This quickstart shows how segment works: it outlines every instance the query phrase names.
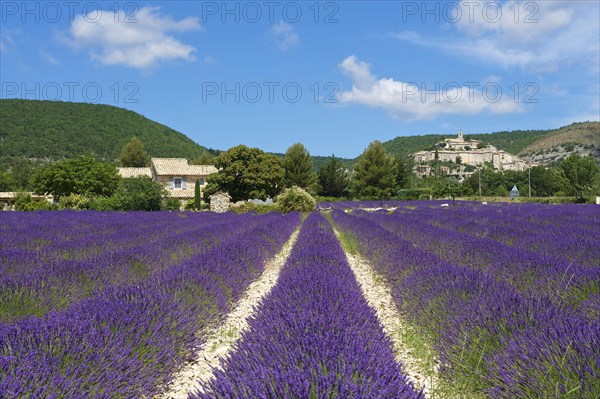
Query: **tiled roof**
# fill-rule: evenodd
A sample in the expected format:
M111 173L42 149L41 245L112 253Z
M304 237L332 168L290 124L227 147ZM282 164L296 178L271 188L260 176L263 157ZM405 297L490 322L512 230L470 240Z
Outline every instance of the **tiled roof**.
M199 176L212 174L218 172L217 168L212 165L189 165L187 160L184 158L152 158L152 165L158 176Z
M130 178L142 176L152 177L151 169L148 167L121 167L117 169L122 178Z
M192 185L185 190L181 189L172 189L168 190L170 198L171 197L180 199L189 198L194 198L195 194L194 186Z

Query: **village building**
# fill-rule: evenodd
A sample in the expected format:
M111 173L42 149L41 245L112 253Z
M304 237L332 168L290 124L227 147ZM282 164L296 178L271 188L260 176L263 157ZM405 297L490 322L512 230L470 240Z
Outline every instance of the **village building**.
M199 181L202 197L206 183L206 178L210 175L218 172L217 168L212 165L189 165L187 159L183 158L152 158L150 167L142 167L138 168L126 167L118 168L119 173L122 177L127 178L146 176L155 181L163 184L171 197L178 199L183 204L187 201L194 198L196 181Z
M527 169L533 165L514 155L490 145L482 145L482 142L478 140L465 140L461 130L456 138L445 139L444 142L438 143L435 150L417 152L412 155L415 162L415 173L421 177L430 175L432 172L432 167L427 163L437 160L441 162L451 162L456 164L457 166L453 168L445 167L445 174L456 177L460 180L467 178L474 173L474 169L464 167L467 166L478 167L483 165L489 163L498 171L512 170L517 171L522 171Z

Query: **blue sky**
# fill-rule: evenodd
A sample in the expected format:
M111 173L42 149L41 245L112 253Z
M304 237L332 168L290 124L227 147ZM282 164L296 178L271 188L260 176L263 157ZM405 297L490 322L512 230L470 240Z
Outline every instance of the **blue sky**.
M274 152L284 152L289 145L301 141L313 155L357 156L373 140L385 141L398 136L434 133L455 134L460 128L467 134L507 130L556 128L573 122L600 119L600 9L598 1L455 1L434 2L412 1L233 2L193 1L145 2L29 1L0 1L0 97L104 103L130 109L186 134L201 145L224 150L240 143Z

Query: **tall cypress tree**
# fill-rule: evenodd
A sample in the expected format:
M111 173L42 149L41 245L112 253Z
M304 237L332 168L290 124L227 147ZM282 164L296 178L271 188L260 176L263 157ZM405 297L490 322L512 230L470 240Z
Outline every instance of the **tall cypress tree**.
M194 208L198 210L201 206L201 196L200 185L200 181L198 178L195 183L194 202Z
M312 161L310 154L302 143L296 143L289 147L286 152L283 162L285 173L284 183L286 187L297 186L303 188L307 188L311 186L314 181L314 177Z
M334 197L342 197L347 194L348 182L348 177L345 169L341 161L332 155L329 162L325 164L319 169L318 178L318 192L320 195Z

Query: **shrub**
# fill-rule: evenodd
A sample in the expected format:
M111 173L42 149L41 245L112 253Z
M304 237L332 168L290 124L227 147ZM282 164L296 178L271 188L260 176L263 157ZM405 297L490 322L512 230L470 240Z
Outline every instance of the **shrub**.
M315 201L320 202L344 202L352 200L348 197L335 197L327 196L315 195L314 197Z
M414 189L404 189L398 190L397 194L397 198L401 200L406 200L429 199L433 194L432 189L428 188L416 188Z
M119 205L118 200L114 197L94 197L90 202L89 209L100 211L108 211L119 210Z
M115 209L125 211L132 211L136 210L145 211L156 211L161 210L162 198L165 194L165 190L161 184L153 181L147 177L130 178L122 179L114 195L114 203ZM179 202L176 208L179 209Z
M286 189L276 198L276 202L281 212L286 213L293 211L306 212L310 212L315 209L316 203L315 199L311 195L301 188L294 186L293 187Z
M76 194L72 193L71 195L60 197L57 206L59 210L69 209L76 210L82 210L91 209L93 202L92 198L84 195Z
M164 199L163 197L162 208L164 210L180 210L181 206L181 204L179 200L175 198L171 197L165 197Z
M253 212L259 214L265 214L270 212L279 211L279 207L275 204L266 204L264 205L256 204L249 202L247 202L240 205L230 207L230 211L239 214L250 212Z
M45 200L34 200L29 193L18 193L15 198L14 206L16 211L27 211L46 210L50 210L53 208L52 205Z

